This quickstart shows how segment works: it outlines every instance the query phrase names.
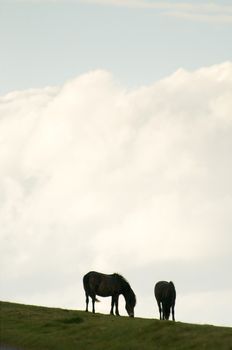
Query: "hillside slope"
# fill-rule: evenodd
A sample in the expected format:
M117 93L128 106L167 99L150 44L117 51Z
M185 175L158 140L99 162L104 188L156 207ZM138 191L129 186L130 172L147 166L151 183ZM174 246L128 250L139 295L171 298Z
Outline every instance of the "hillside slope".
M169 321L161 321L150 319L119 317L98 314L86 313L82 311L76 311L41 307L24 305L4 302L0 302L1 338L1 346L8 345L23 350L118 350L142 350L158 350L207 349L211 350L218 349L232 350L232 328L209 326L195 325Z

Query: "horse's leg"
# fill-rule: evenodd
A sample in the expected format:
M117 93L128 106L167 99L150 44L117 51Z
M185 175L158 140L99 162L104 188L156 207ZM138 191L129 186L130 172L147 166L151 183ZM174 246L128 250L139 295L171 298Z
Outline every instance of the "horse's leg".
M116 315L119 316L120 316L118 308L118 304L119 296L118 294L115 298Z
M164 320L165 319L164 314L164 305L165 304L161 303L161 319Z
M92 298L92 312L95 313L95 295L90 297Z
M162 315L161 302L157 302L159 310L160 317L160 321L162 319Z
M172 320L175 321L175 310L174 312L175 305L172 305Z
M89 298L88 294L86 292L86 312L88 312L88 308Z
M113 308L114 310L115 299L114 301L114 296L112 296L111 303L111 307L110 314L113 315L114 315Z

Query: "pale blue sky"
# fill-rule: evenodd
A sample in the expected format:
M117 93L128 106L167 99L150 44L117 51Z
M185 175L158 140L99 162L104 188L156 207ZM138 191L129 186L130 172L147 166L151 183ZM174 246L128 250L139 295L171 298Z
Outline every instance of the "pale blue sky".
M161 9L130 6L107 6L97 3L76 0L68 1L34 1L0 0L0 32L1 52L0 77L1 81L0 94L13 90L61 84L67 79L94 69L105 69L111 71L116 78L125 85L131 87L150 83L170 74L180 67L188 69L193 69L218 63L231 59L232 49L232 21L228 20L188 19L173 15L169 16ZM229 1L219 1L221 6L229 4ZM228 10L223 11L228 14Z

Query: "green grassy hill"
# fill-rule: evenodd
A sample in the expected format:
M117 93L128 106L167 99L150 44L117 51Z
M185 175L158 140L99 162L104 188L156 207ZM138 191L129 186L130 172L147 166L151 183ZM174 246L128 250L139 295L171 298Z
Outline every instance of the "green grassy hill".
M184 323L168 321L162 321L151 319L120 317L88 313L81 311L77 311L31 306L4 302L0 302L1 341L1 345L7 345L24 350L105 350L151 350L199 349L202 350L206 349L213 350L215 349L226 350L232 349L232 328L186 324Z

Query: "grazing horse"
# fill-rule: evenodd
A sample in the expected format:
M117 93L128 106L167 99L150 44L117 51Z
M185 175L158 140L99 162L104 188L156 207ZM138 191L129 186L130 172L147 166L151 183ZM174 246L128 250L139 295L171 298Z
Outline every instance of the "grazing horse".
M127 312L130 317L134 317L134 309L136 302L136 297L134 293L126 279L120 275L116 273L112 274L105 274L93 271L86 274L83 278L83 285L85 290L86 298L86 311L88 311L89 295L92 299L92 312L95 313L95 301L99 301L96 299L96 295L103 297L113 296L112 298L110 314L114 315L114 305L115 307L115 312L119 317L118 303L119 295L121 294L124 296L126 304L125 307Z
M154 290L155 297L157 301L158 306L160 315L160 320L162 319L169 320L170 312L170 308L172 311L172 320L175 321L175 317L174 312L176 296L176 291L173 282L161 281L156 283Z

